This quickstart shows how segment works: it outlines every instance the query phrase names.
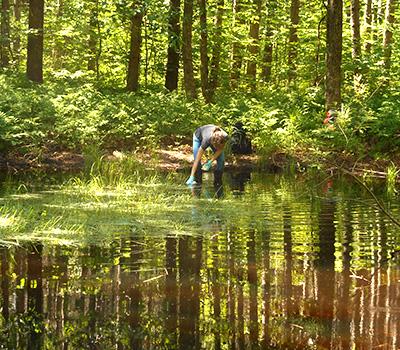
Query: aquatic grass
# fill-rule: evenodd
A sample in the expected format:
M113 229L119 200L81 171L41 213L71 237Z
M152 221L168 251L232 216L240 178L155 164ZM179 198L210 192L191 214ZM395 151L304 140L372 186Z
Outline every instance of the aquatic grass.
M386 177L386 193L387 193L389 197L393 197L397 192L396 188L397 178L399 174L400 170L400 169L397 168L395 164L391 163L387 168Z
M241 226L263 227L270 220L280 215L276 211L281 211L284 200L290 208L293 196L285 192L302 191L301 182L296 181L293 187L273 176L265 187L249 184L243 201L232 192L225 193L223 200L216 199L206 181L203 187L203 198L194 198L190 190L183 184L183 177L180 173L168 176L158 173L147 174L138 170L133 176L115 177L111 184L104 174L76 177L72 178L56 187L52 187L43 191L29 192L19 195L3 195L0 216L9 218L13 215L19 221L19 225L13 225L13 230L1 230L0 239L7 239L37 240L84 245L89 244L106 244L118 237L131 236L133 232L147 236L182 235L195 235L214 232L216 227ZM255 220L255 215L265 213L263 218ZM291 208L293 214L297 208Z

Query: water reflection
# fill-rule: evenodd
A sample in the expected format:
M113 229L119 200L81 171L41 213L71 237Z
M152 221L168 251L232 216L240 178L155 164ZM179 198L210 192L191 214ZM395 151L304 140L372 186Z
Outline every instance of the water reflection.
M274 193L268 196L270 189L261 191L263 184L257 184L255 188L264 199L261 207L254 206L251 219L243 222L214 220L202 236L139 234L117 237L111 244L87 246L81 249L39 244L0 249L1 273L1 293L0 348L11 349L243 349L370 349L374 348L395 349L400 348L400 273L398 254L392 254L400 239L391 223L377 210L342 198L330 188L329 193L307 199ZM240 191L241 201L246 195L246 187L251 179L247 177L243 183L229 181L223 185L225 191Z

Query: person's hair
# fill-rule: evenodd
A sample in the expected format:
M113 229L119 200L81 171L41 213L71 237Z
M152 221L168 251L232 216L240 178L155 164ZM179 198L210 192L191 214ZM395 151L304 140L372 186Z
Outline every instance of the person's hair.
M218 148L224 146L226 139L225 135L220 127L215 127L215 128L211 137L211 141L212 145Z

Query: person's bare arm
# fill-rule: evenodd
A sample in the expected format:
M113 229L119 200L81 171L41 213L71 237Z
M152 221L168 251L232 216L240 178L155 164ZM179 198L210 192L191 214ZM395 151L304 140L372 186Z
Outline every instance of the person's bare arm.
M211 160L213 163L216 159L217 161L217 159L223 151L224 149L224 147L223 147L219 149L214 153L214 154Z

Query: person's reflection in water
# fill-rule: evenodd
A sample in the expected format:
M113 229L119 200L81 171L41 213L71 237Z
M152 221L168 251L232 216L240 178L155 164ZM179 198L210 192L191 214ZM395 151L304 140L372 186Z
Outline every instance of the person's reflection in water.
M191 186L191 190L192 196L197 198L214 199L222 199L224 196L224 191L222 175L222 171L215 171L214 174L213 191L209 191L211 189L204 187L204 189L202 184L199 184Z

